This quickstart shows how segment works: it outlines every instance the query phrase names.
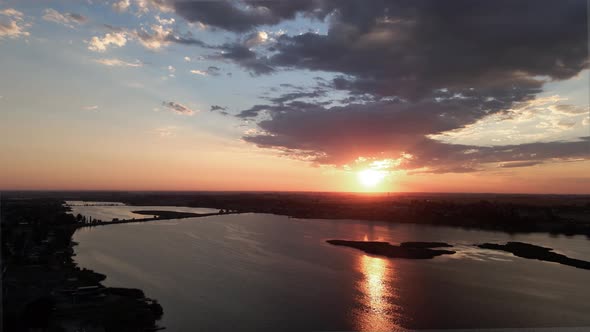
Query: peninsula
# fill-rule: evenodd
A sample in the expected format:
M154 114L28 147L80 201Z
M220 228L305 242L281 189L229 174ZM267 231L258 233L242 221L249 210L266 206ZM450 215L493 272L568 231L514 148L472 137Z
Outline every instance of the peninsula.
M553 249L520 242L509 242L504 245L491 243L487 243L476 245L480 248L484 249L497 250L509 252L516 256L529 259L535 259L543 261L553 262L582 269L590 270L590 262L571 258L564 255L553 252Z

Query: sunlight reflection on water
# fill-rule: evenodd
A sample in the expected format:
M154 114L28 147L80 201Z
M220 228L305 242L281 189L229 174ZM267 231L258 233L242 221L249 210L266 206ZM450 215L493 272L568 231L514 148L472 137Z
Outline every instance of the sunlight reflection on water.
M359 282L358 287L361 292L361 297L359 300L362 306L355 315L357 323L357 329L361 331L404 331L399 322L400 317L397 306L392 303L392 299L397 297L393 283L396 281L395 272L395 267L392 261L386 259L364 255L360 255L357 264L359 271L364 275Z

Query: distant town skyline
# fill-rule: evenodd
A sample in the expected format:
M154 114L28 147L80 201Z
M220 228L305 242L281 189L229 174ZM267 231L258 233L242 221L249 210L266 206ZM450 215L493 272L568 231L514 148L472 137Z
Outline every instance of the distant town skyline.
M501 1L370 1L307 0L295 1L180 1L168 0L64 1L0 0L0 150L0 190L123 190L465 192L590 194L590 132L587 1Z

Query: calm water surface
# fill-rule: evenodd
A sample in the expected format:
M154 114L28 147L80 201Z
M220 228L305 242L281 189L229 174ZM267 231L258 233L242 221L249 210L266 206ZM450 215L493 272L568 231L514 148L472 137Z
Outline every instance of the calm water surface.
M571 257L590 260L590 241L583 237L553 237L543 234L511 235L494 232L465 230L456 228L340 220L303 220L265 214L240 214L80 229L75 236L78 265L106 274L106 286L139 288L163 305L164 315L161 324L169 331L220 330L340 330L385 331L426 328L474 328L590 326L590 272L558 264L514 257L510 254L473 248L473 243L519 241L550 247ZM332 246L324 242L328 239L374 240L396 243L407 241L444 241L456 246L457 254L428 260L407 260L372 257L350 248ZM101 207L104 213L121 207Z
M183 212L189 212L201 214L214 213L218 212L219 209L204 208L165 206L131 206L116 202L103 202L81 201L66 201L66 203L71 209L71 213L75 215L79 214L104 221L110 221L115 218L121 219L140 219L150 217L149 215L145 215L133 213L133 211L146 210L172 211Z

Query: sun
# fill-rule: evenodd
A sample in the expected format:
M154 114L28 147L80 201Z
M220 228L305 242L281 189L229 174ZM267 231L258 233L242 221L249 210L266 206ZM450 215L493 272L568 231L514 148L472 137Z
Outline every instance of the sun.
M385 178L386 174L384 171L382 171L371 169L364 169L366 170L359 171L357 174L359 182L364 186L369 187L374 187L377 185Z

